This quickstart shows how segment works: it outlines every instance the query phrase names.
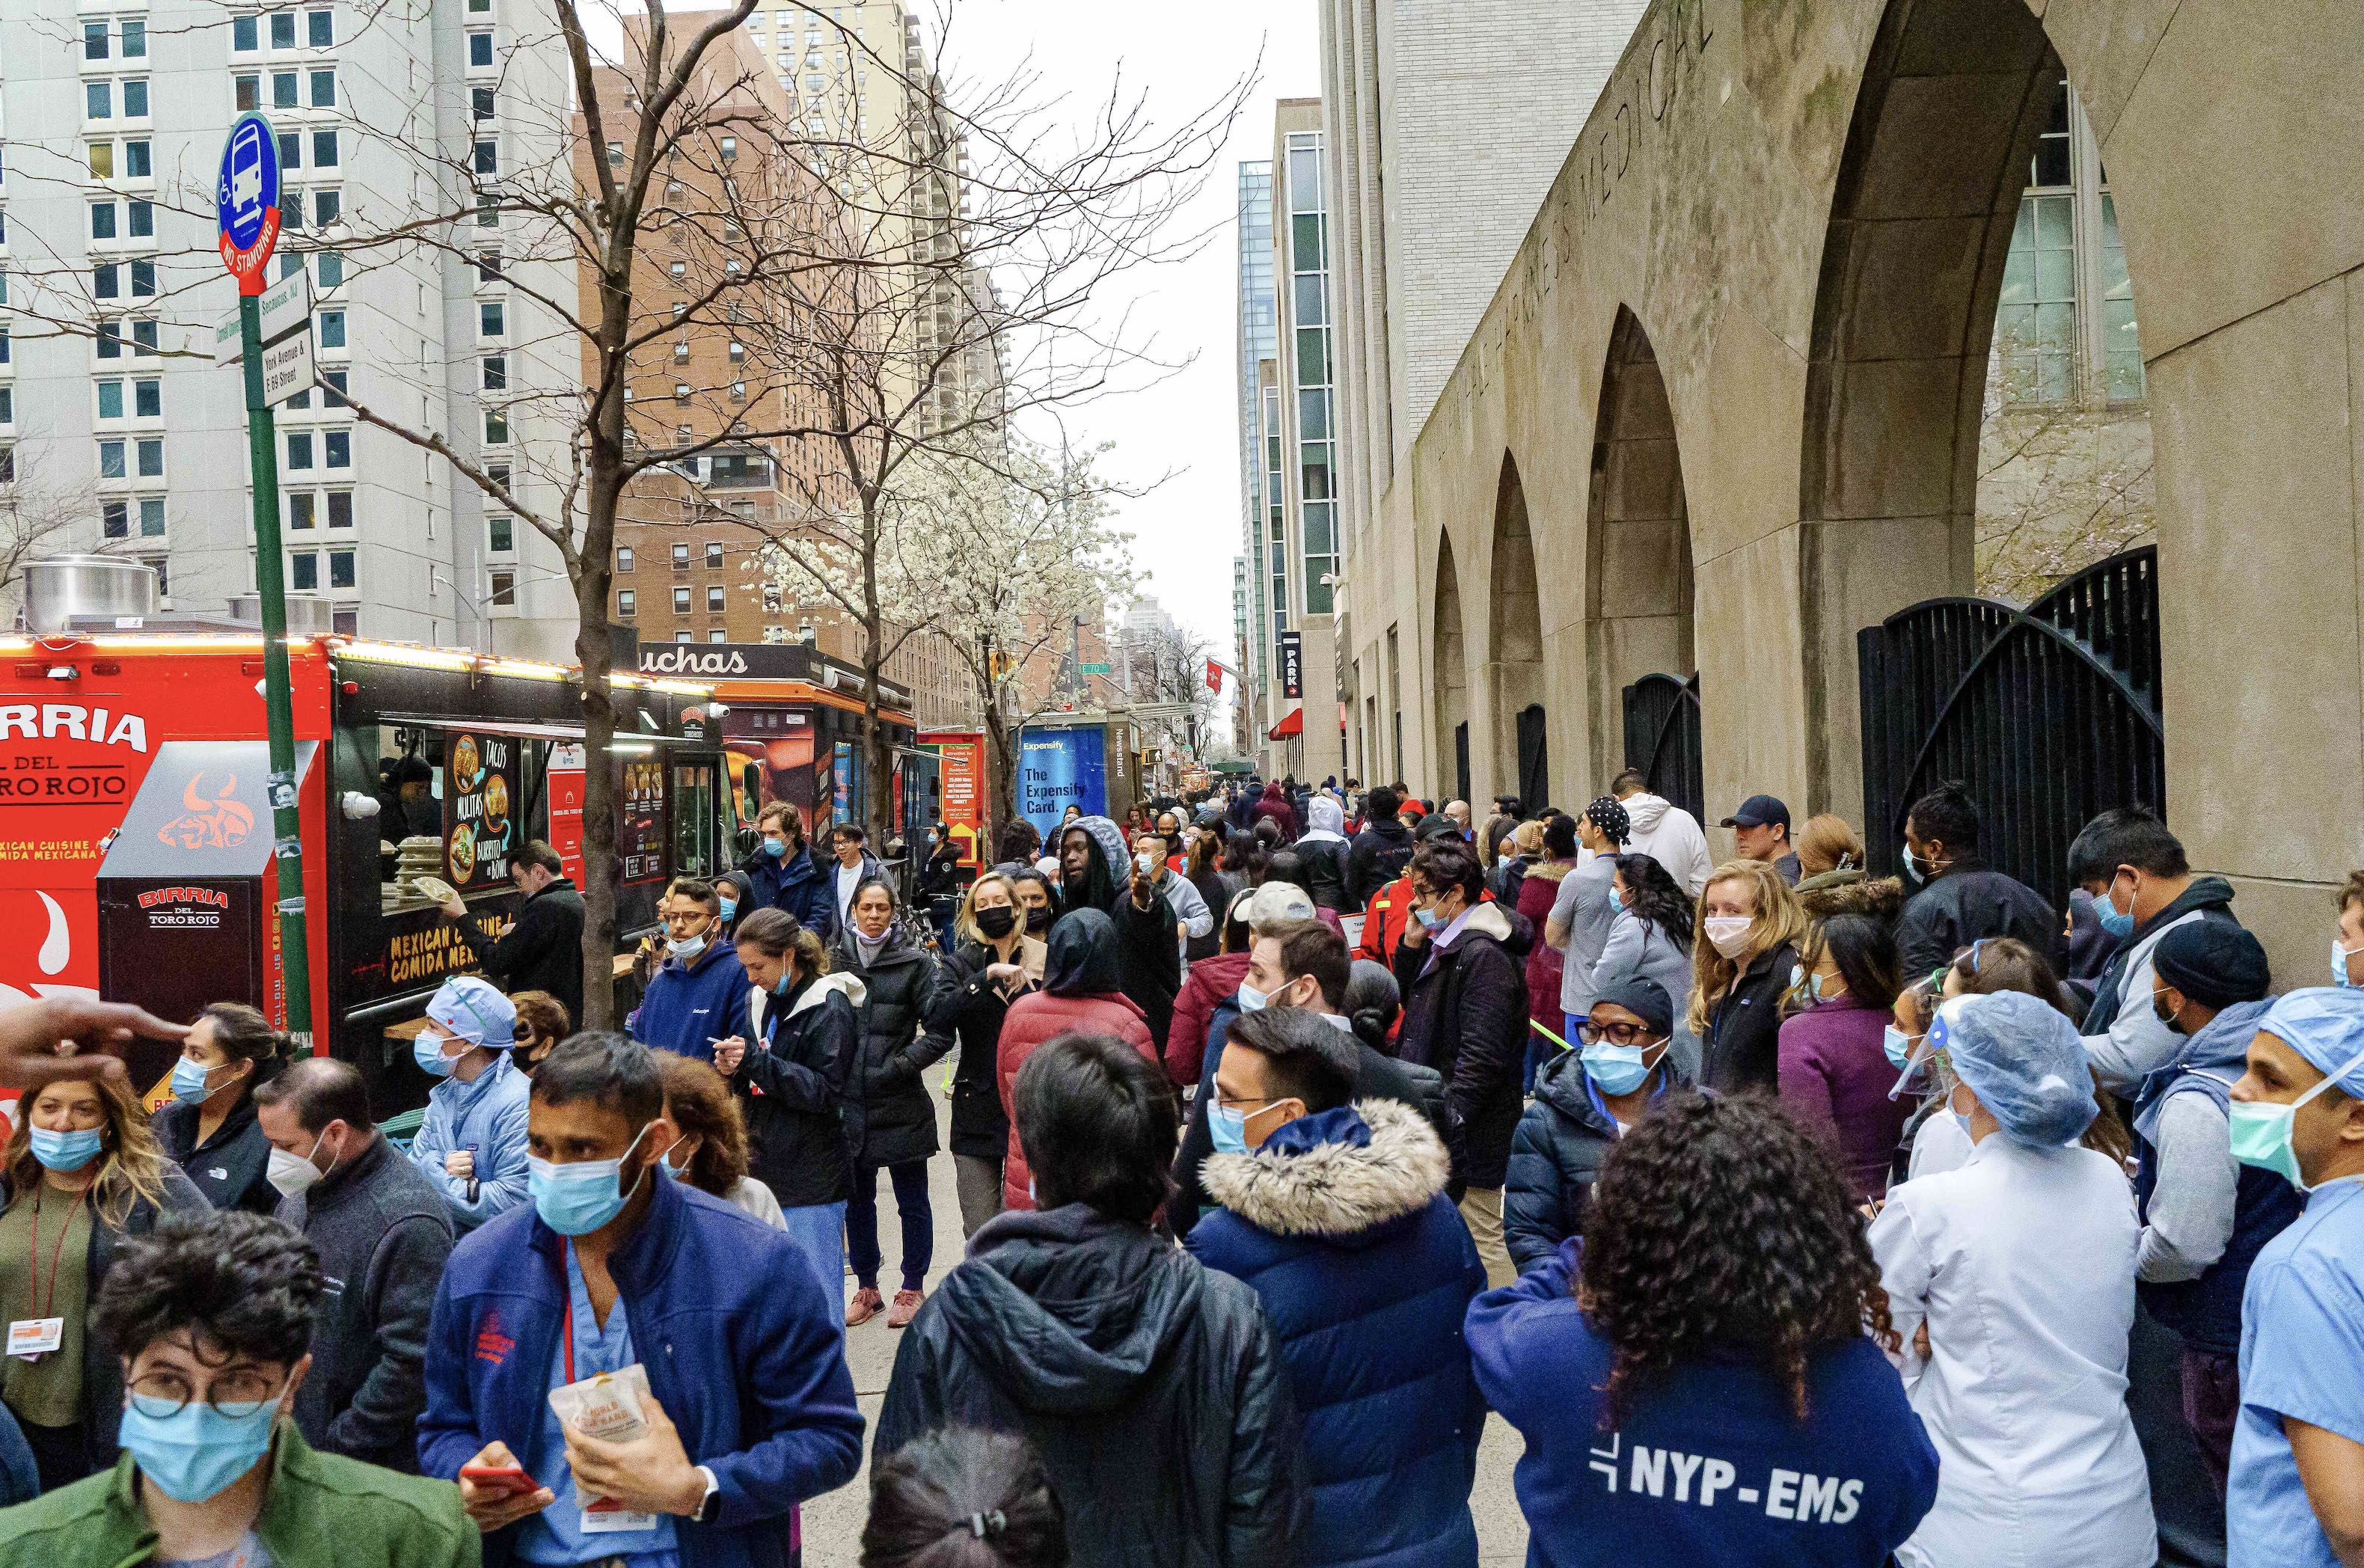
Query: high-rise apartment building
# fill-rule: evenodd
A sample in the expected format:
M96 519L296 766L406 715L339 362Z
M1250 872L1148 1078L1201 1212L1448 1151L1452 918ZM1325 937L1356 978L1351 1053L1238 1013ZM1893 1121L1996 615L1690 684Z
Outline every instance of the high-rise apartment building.
M524 505L557 506L538 454L565 439L566 420L550 406L578 377L571 333L543 301L574 307L572 265L529 258L515 242L519 216L477 195L507 170L563 162L567 86L561 41L520 0L431 0L394 11L325 3L271 8L128 1L59 19L19 6L0 18L0 111L9 130L5 192L6 305L20 324L0 360L0 431L20 494L88 511L51 543L132 554L157 565L175 610L217 611L254 584L242 373L211 362L215 324L236 310L236 291L215 250L212 183L227 129L247 109L271 117L283 171L283 230L272 276L308 270L316 292L315 342L325 384L277 409L286 583L326 598L340 628L374 636L566 658L573 639L573 601L554 548L426 450L353 418L347 396L506 477ZM392 235L425 219L433 243Z
M1263 160L1241 161L1237 172L1237 416L1240 433L1243 571L1237 574L1248 598L1240 614L1240 670L1244 687L1242 702L1260 692L1267 677L1266 656L1268 639L1262 630L1269 601L1262 574L1267 562L1263 403L1259 390L1259 366L1276 356L1271 197L1272 163ZM1251 637L1248 627L1261 628Z

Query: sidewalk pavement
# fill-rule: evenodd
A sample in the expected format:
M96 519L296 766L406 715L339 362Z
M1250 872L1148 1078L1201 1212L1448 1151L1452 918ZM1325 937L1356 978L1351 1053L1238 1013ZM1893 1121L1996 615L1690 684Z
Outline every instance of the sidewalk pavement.
M805 1506L803 1536L807 1568L855 1568L868 1499L867 1448L891 1373L899 1330L887 1329L883 1313L848 1333L847 1354L865 1426L865 1462L853 1483ZM1511 1490L1511 1470L1522 1449L1519 1438L1499 1417L1489 1416L1472 1500L1484 1568L1511 1568L1524 1562L1528 1532ZM930 1163L930 1190L935 1236L930 1290L961 1260L963 1243L951 1155L940 1152ZM897 1278L900 1232L893 1216L891 1184L879 1180L880 1235L886 1254L882 1277L890 1283ZM949 1062L929 1072L930 1087L938 1108L941 1139L949 1141L948 1106L943 1093L951 1072ZM842 1283L849 1296L853 1286L850 1276Z

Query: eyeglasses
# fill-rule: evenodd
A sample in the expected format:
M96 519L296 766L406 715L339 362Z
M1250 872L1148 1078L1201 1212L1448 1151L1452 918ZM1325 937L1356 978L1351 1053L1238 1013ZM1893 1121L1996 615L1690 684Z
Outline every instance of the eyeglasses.
M1597 1026L1588 1021L1578 1026L1576 1033L1584 1044L1606 1042L1620 1046L1654 1043L1661 1037L1645 1025L1617 1023Z
M216 1376L203 1396L203 1402L225 1416L244 1416L280 1396L283 1381L255 1367L233 1367ZM139 1376L128 1385L129 1392L145 1414L156 1419L177 1415L199 1398L187 1377L177 1371L158 1369Z
M1263 1099L1243 1101L1229 1099L1218 1090L1215 1096L1217 1105L1223 1109L1252 1114L1255 1111L1277 1103L1277 1099L1267 1097Z

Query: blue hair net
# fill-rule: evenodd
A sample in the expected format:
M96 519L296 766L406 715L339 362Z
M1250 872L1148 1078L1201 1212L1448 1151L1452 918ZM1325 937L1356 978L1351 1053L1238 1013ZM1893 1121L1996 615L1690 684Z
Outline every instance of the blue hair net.
M1942 1006L1931 1030L1931 1047L1946 1051L1950 1066L2014 1141L2033 1147L2058 1147L2080 1136L2098 1112L2085 1049L2075 1026L2053 1006L2025 993L2005 992L1954 999Z
M475 1045L490 1045L505 1050L514 1044L513 1032L517 1012L505 995L486 981L474 975L460 975L445 980L426 1006L426 1017L456 1037Z
M2331 1076L2344 1094L2364 1097L2364 988L2314 987L2292 991L2276 1000L2258 1028L2283 1041L2320 1072Z

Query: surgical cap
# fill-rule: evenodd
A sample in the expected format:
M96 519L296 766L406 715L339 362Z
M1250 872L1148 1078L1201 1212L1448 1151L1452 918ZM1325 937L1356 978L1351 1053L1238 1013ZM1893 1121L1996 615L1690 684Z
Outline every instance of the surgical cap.
M2364 988L2314 987L2292 991L2276 1000L2258 1028L2283 1041L2320 1072L2331 1076L2344 1094L2364 1098Z
M470 974L448 978L431 997L426 1008L426 1018L455 1037L475 1045L489 1045L505 1049L514 1044L515 1007L498 989L481 978Z
M2030 1147L2057 1147L2080 1137L2098 1112L2084 1045L2074 1025L2055 1006L2025 993L2005 992L1955 999L1942 1007L1931 1029L1931 1046L1945 1051L1954 1072L1995 1118L2005 1136Z

